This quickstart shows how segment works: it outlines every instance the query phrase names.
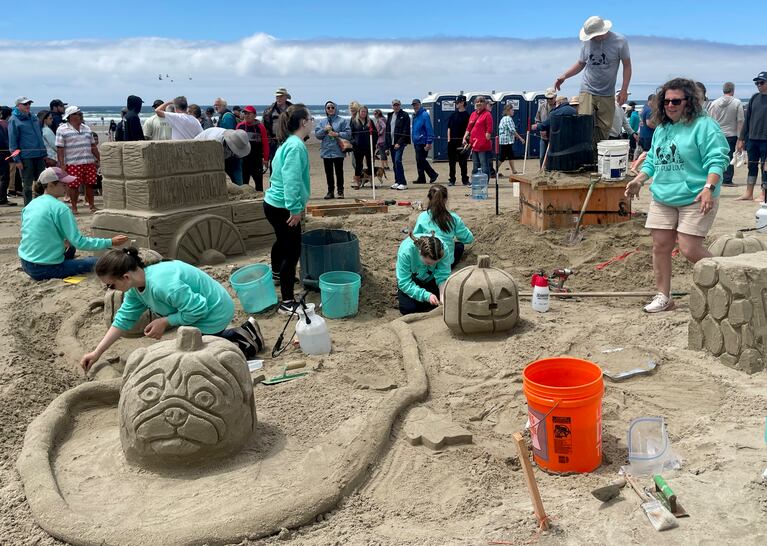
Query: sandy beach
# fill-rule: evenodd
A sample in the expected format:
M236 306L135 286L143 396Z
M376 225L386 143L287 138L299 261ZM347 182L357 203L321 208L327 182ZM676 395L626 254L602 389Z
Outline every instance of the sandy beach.
M334 509L319 516L313 524L243 544L354 545L482 545L494 542L512 544L767 544L767 485L761 478L766 466L765 413L767 406L767 372L750 375L725 367L716 357L688 349L689 298L682 297L674 311L650 316L642 312L643 299L595 298L552 302L550 313L533 313L529 300L521 300L521 320L508 336L455 338L438 315L412 324L429 383L428 398L396 419L385 450L363 483ZM75 286L56 280L34 283L20 268L16 250L19 238L20 207L0 209L0 305L7 310L0 319L0 341L6 348L0 359L0 544L61 545L34 523L15 464L28 426L59 394L88 380L78 366L79 356L96 345L106 329L100 312L88 313L89 303L104 297L104 287L93 274ZM260 387L255 390L259 420L278 422L285 436L306 443L369 408L369 399L357 394L347 377L356 374L381 375L404 382L401 359L385 326L396 318L395 251L420 212L408 206L392 206L386 214L306 219L304 230L335 226L358 235L364 272L358 317L328 322L334 346L331 356L306 358L294 348L278 359L265 358L266 375L275 375L286 360L304 357L313 369L311 376L271 389ZM537 233L519 223L519 204L506 177L500 179L500 215L496 216L492 184L487 202L471 200L465 187L449 188L450 203L477 237L464 256L463 265L473 265L480 254L490 255L493 265L512 273L520 289L527 291L532 273L566 266L578 271L566 284L576 291L653 291L650 233L642 227L650 196L646 188L634 204L635 217L622 224L586 227L581 244L565 246L566 231ZM522 389L522 369L533 360L565 354L591 360L602 366L632 368L636 359L656 359L660 367L652 374L617 383L607 382L602 411L604 462L594 473L559 476L535 470L543 502L552 520L552 530L539 532L511 434L524 428L528 409ZM673 449L682 459L681 469L665 475L691 517L679 520L679 528L659 534L651 528L633 492L624 489L620 499L602 507L589 491L616 478L619 468L627 462L627 427L633 417L665 416ZM421 406L442 414L472 433L472 443L435 451L405 442L403 429L410 413ZM706 241L752 226L758 204L736 201L743 187L723 188L717 219ZM204 269L229 288L229 274L244 264L269 261L268 249ZM316 139L310 141L312 201L320 204L327 189ZM402 193L388 188L394 177L388 170L389 182L376 192L376 198L425 201L428 185L412 185ZM673 259L672 290L689 291L693 267L680 255ZM257 317L270 348L285 321L273 310ZM103 358L116 358L153 341L146 339L120 339ZM372 198L372 189L353 190L351 159L345 161L346 198ZM416 180L412 145L405 154L406 180ZM82 209L77 221L86 234L94 216ZM595 265L635 249L633 254L598 271ZM447 184L448 163L435 163L441 183ZM210 518L225 518L226 506L213 505ZM118 375L107 366L98 374L100 379ZM739 169L734 180L743 185L746 169ZM237 301L236 323L247 317ZM527 161L528 173L538 168L535 159ZM311 292L308 300L318 302L320 294ZM619 346L626 352L602 353Z

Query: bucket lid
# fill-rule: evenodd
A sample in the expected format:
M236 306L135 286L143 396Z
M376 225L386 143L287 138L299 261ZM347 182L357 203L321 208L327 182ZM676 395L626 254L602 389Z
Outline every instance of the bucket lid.
M531 286L538 287L548 287L549 283L548 279L544 276L538 274L534 274L531 281Z

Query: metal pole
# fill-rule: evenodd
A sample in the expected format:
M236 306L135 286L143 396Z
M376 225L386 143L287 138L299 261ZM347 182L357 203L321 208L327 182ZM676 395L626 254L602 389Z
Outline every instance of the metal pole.
M520 174L524 175L526 171L526 164L528 153L529 147L530 131L528 130L526 134L525 147L524 155L523 160L523 166L522 173Z
M496 150L495 155L495 162L496 166L495 171L495 214L498 215L500 214L499 209L499 188L498 175L500 166L499 161L499 138L500 137L496 136L495 141L495 146Z
M376 198L376 194L375 190L376 186L375 181L375 152L373 146L373 129L368 115L369 133L370 146L371 158L371 170L370 177L372 188L372 197L374 201Z

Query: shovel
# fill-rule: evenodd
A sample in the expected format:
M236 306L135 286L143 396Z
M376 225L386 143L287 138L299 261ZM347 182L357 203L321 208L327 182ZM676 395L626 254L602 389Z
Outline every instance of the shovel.
M607 502L615 498L619 495L622 488L626 486L627 482L624 478L621 478L612 482L606 486L595 489L591 492L593 496L602 502Z
M594 188L600 179L601 177L592 175L592 178L589 184L588 190L585 198L573 232L571 234L567 242L570 245L574 245L581 241L580 230L580 226Z

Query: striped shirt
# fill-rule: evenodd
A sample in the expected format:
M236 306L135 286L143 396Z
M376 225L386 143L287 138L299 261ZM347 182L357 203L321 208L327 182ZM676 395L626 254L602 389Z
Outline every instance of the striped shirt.
M514 143L514 137L517 131L512 116L504 116L501 120L498 128L499 142L500 145L508 145Z
M56 135L56 147L65 149L65 165L79 165L95 163L96 159L92 151L92 146L94 142L91 129L86 124L81 124L79 131L75 129L68 123L64 123L57 128Z

